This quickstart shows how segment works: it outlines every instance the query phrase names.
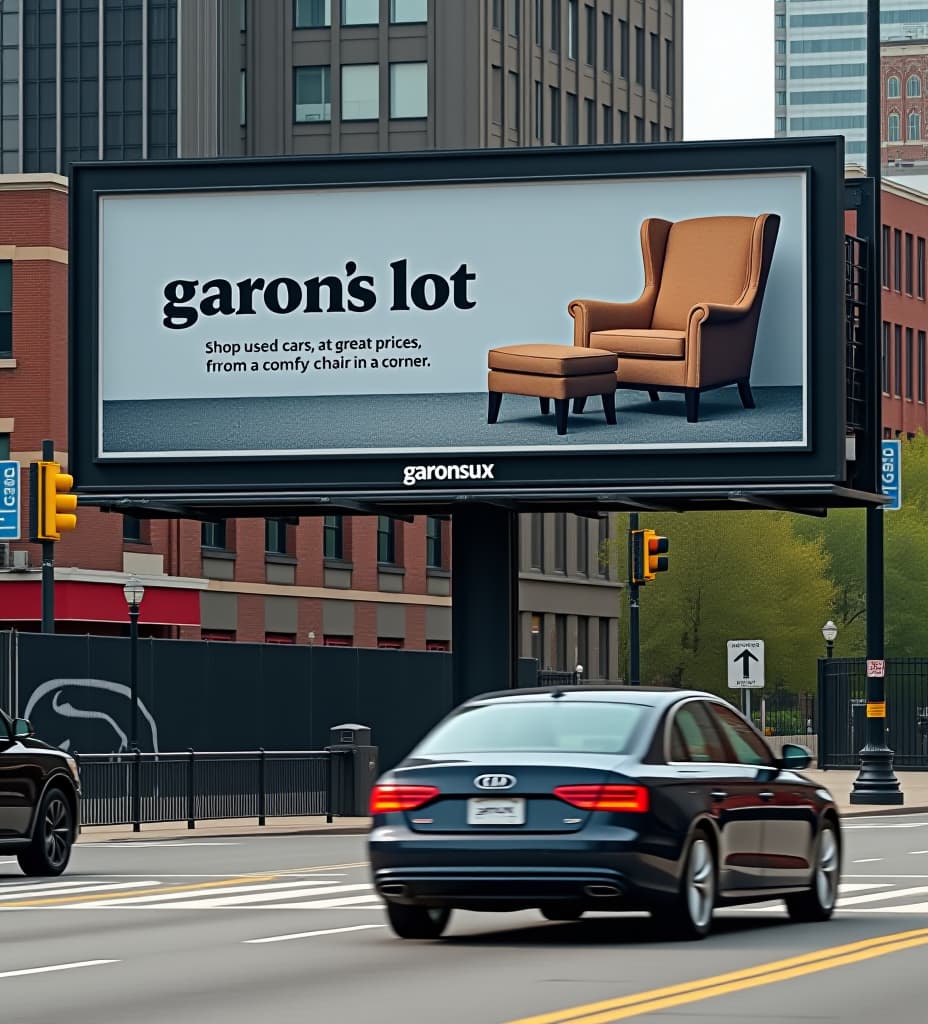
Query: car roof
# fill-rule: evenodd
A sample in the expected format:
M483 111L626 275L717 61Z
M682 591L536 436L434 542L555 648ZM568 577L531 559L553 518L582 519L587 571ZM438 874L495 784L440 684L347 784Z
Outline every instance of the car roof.
M502 700L509 702L534 702L540 697L567 699L573 701L605 701L642 704L655 707L666 707L684 697L709 697L717 699L716 695L701 691L661 686L645 686L594 684L516 688L489 692L476 696L465 702L464 706L493 703Z

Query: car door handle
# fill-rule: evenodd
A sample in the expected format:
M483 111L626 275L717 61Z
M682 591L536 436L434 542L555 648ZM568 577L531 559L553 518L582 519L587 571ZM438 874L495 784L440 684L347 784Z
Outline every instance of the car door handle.
M725 791L717 790L713 790L710 794L713 800L719 801L724 800L730 795Z
M771 791L763 791L758 794L761 799L766 800L774 799L775 793Z

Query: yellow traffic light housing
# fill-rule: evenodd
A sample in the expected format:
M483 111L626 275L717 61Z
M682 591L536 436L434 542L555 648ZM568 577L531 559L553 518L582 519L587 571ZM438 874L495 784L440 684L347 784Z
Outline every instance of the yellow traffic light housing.
M630 580L632 584L640 585L654 580L659 572L669 571L669 561L666 555L669 550L668 538L658 535L653 529L631 530L631 563Z
M74 485L73 475L61 472L61 465L52 461L41 461L30 464L30 539L34 542L59 541L62 533L74 530L77 525L77 495L69 493Z

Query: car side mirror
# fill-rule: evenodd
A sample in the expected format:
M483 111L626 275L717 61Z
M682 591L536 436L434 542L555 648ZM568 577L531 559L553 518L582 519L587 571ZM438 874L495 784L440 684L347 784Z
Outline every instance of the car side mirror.
M784 769L801 770L809 767L813 759L813 754L807 747L798 744L786 743L782 748L779 760L779 766Z
M28 738L34 736L35 734L32 724L27 720L18 718L13 721L13 732L15 738Z

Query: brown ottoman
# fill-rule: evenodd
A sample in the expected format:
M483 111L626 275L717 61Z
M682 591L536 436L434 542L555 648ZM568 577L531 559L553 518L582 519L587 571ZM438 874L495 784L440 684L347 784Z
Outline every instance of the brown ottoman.
M550 400L554 399L558 435L566 435L569 399L582 400L593 395L601 394L606 423L616 424L615 401L617 356L611 352L599 349L548 344L508 345L490 350L488 356L488 423L497 423L503 393L539 397L542 414L549 414Z

